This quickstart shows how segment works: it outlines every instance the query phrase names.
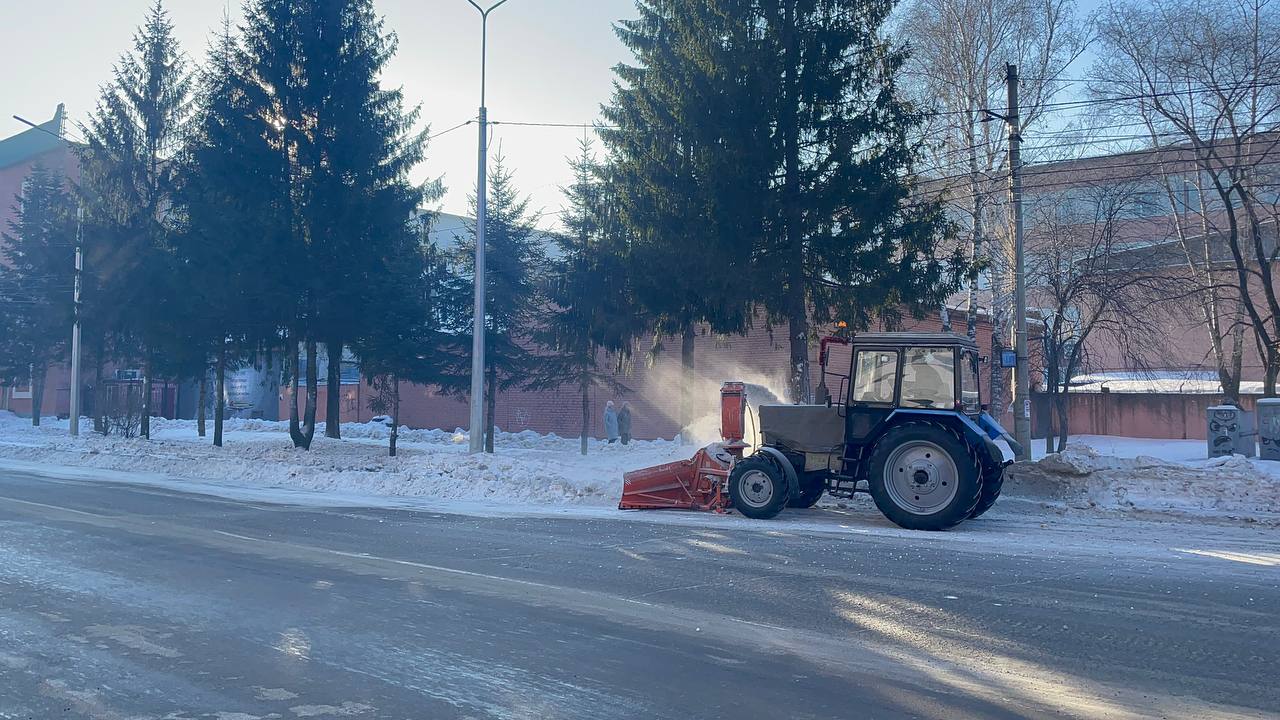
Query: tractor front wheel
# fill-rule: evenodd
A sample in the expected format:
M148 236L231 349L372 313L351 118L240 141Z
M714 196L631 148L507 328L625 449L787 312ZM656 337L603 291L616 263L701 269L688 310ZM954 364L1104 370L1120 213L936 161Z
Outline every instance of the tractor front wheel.
M868 478L871 493L877 506L886 517L901 527L918 530L940 530L952 527L968 518L980 499L982 484L979 463L960 438L946 428L932 423L906 423L888 430L876 444L870 458Z
M728 488L733 507L746 517L761 519L771 518L777 515L787 503L788 493L786 478L782 469L770 459L757 455L741 460L735 464L728 478Z

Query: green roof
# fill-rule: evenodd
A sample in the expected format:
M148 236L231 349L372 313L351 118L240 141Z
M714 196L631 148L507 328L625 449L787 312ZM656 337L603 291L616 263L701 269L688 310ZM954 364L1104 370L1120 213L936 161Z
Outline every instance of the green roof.
M65 118L65 107L60 103L52 120L39 125L40 129L31 128L0 141L0 168L6 168L23 162L32 158L63 147L63 142L60 138Z

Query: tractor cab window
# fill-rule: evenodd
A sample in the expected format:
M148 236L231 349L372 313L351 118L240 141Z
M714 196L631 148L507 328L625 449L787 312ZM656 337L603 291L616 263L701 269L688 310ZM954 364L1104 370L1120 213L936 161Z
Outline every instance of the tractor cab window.
M981 406L979 376L979 362L977 354L972 351L963 351L961 358L960 370L961 376L961 401L963 412L970 414L977 414L981 412Z
M939 409L955 409L955 351L947 348L908 348L906 353L903 371L901 407Z
M894 400L894 389L897 377L898 352L889 350L863 350L856 353L855 366L855 377L852 389L851 401L857 403L886 403L891 404Z

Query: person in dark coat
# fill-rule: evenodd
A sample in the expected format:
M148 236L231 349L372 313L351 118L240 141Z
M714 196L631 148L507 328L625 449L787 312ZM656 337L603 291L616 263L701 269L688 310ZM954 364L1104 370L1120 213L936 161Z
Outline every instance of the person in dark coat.
M632 437L632 412L629 402L624 402L618 414L618 427L622 445L628 445Z
M618 415L615 409L613 401L607 401L604 413L604 425L608 443L612 444L618 440L619 434L619 430Z

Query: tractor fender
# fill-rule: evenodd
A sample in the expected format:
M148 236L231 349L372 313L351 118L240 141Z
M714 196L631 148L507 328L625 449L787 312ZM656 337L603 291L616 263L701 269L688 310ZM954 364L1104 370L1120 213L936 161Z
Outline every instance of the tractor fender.
M799 496L799 485L798 476L793 465L779 449L767 446L762 446L758 449L756 454L763 454L767 455L783 469L788 485L788 498L794 498Z
M915 419L932 421L943 425L961 434L966 442L976 451L987 456L992 466L1001 467L1007 464L1004 460L1004 456L992 438L1007 434L993 419L989 420L990 425L981 421L984 416L979 416L979 422L962 413L953 411L934 409L895 409L886 420L886 427L891 426L894 422ZM991 424L1001 433L992 436Z

